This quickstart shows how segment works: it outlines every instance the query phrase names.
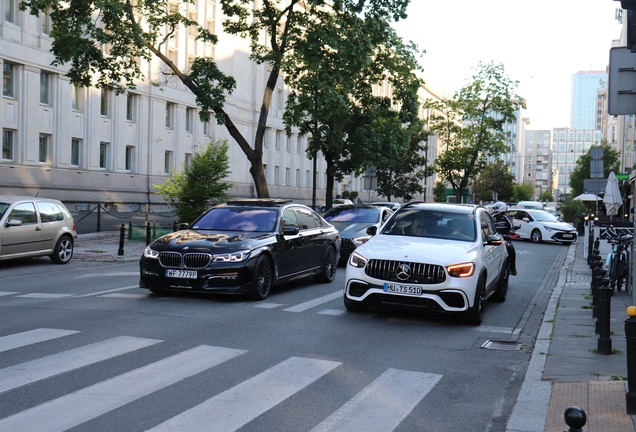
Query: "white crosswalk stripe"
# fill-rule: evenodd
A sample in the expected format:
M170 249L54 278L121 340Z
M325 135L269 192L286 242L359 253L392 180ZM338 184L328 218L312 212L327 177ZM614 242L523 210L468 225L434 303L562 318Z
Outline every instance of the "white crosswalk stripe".
M115 338L70 350L13 366L0 370L0 393L81 367L120 355L161 342L157 340L121 336Z
M320 378L341 364L338 362L307 358L292 357L248 380L151 429L152 432L173 431L200 431L204 432L211 431L219 432L236 430Z
M245 353L247 351L220 347L200 346L78 391L0 420L0 431L28 431L49 432L64 431L154 392Z
M78 331L57 329L42 328L11 335L0 337L0 352L2 352L36 343L45 341L73 334L78 333Z

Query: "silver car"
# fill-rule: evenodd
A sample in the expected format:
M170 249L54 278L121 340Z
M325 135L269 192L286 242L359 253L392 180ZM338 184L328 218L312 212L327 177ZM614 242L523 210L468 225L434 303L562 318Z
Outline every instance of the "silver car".
M54 263L65 264L71 260L74 248L74 242L77 237L75 221L65 206L58 200L36 197L0 195L0 261L17 258L49 256Z

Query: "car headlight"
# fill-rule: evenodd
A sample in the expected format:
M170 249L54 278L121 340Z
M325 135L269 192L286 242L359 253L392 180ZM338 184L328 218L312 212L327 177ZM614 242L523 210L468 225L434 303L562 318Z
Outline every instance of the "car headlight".
M158 258L159 253L160 252L156 251L149 246L147 246L144 251L143 256L147 258L159 259Z
M249 256L252 250L243 250L225 254L214 254L212 257L213 262L240 262L246 260Z
M353 242L357 245L360 245L364 243L370 239L372 237L370 236L361 236L363 237L352 238Z
M349 260L349 264L354 267L359 268L364 268L368 260L366 258L359 254L355 252L353 252L350 256Z
M543 225L544 229L545 229L549 232L553 231L554 230L556 229L554 228L549 226Z
M464 263L453 265L447 266L446 269L449 275L453 277L458 277L462 278L465 277L469 277L473 275L475 270L475 264L471 262L472 263Z

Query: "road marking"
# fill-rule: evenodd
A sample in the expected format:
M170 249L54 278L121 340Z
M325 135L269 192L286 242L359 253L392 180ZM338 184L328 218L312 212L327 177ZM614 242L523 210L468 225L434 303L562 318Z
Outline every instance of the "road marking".
M338 298L343 296L342 289L331 294L326 295L297 305L289 308L283 309L283 311L292 312L303 312L307 310Z
M0 296L7 296L17 294L19 294L19 292L0 292Z
M393 369L389 369L372 383L312 430L312 432L355 432L359 431L374 432L393 431L414 408L434 387L442 377L442 375Z
M75 369L152 345L162 341L157 340L123 336L115 338L66 351L9 367L0 370L0 393Z
M26 298L38 298L49 299L62 298L74 296L73 294L51 293L30 293L28 294L18 295L15 297Z
M135 288L139 288L139 285L132 285L134 286L130 286L112 289L98 292L81 295L76 295L75 297L77 298L95 296L99 296L105 294L121 291L130 289Z
M471 328L472 330L482 332L499 333L512 334L514 329L515 328L501 327L491 326L487 326L479 325L481 326Z
M199 346L170 357L48 402L0 420L0 430L21 431L55 432L69 429L189 377L206 370L245 353L246 351L221 347L207 346Z
M42 328L6 336L0 337L0 352L2 352L21 347L49 340L54 339L77 333L80 331L57 329Z
M85 274L77 277L74 279L81 279L91 277L91 278L96 277L108 277L129 276L138 276L140 272L136 271L136 272L132 271L134 272L123 272L101 273L97 273Z
M278 307L283 306L283 304L273 303L264 303L260 302L255 304L254 304L251 306L258 308L269 309L273 309Z
M117 293L110 293L112 294L108 294L100 296L100 297L105 298L118 298L135 299L148 298L150 294L139 294Z
M162 431L200 431L204 432L211 431L219 432L236 430L306 387L340 365L340 362L306 358L292 357L273 367L202 403L172 418L150 430L155 432Z
M347 313L347 311L343 309L325 309L323 310L318 312L318 314L330 315L335 316L343 315Z

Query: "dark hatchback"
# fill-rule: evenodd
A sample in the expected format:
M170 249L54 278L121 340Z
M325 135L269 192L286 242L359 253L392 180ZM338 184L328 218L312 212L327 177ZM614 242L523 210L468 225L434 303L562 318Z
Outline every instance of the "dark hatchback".
M318 281L329 283L334 280L340 252L340 238L336 228L307 206L292 203L288 200L264 199L246 199L233 201L213 207L207 211L185 229L161 237L149 244L140 260L140 287L149 289L152 293L161 293L165 291L182 291L234 294L248 294L253 298L259 300L266 298L273 286L286 281L312 276Z
M366 205L342 205L333 208L323 214L324 218L338 229L341 239L341 245L340 262L345 264L352 251L372 237L365 231L371 226L378 228L393 214L392 210L384 206Z

